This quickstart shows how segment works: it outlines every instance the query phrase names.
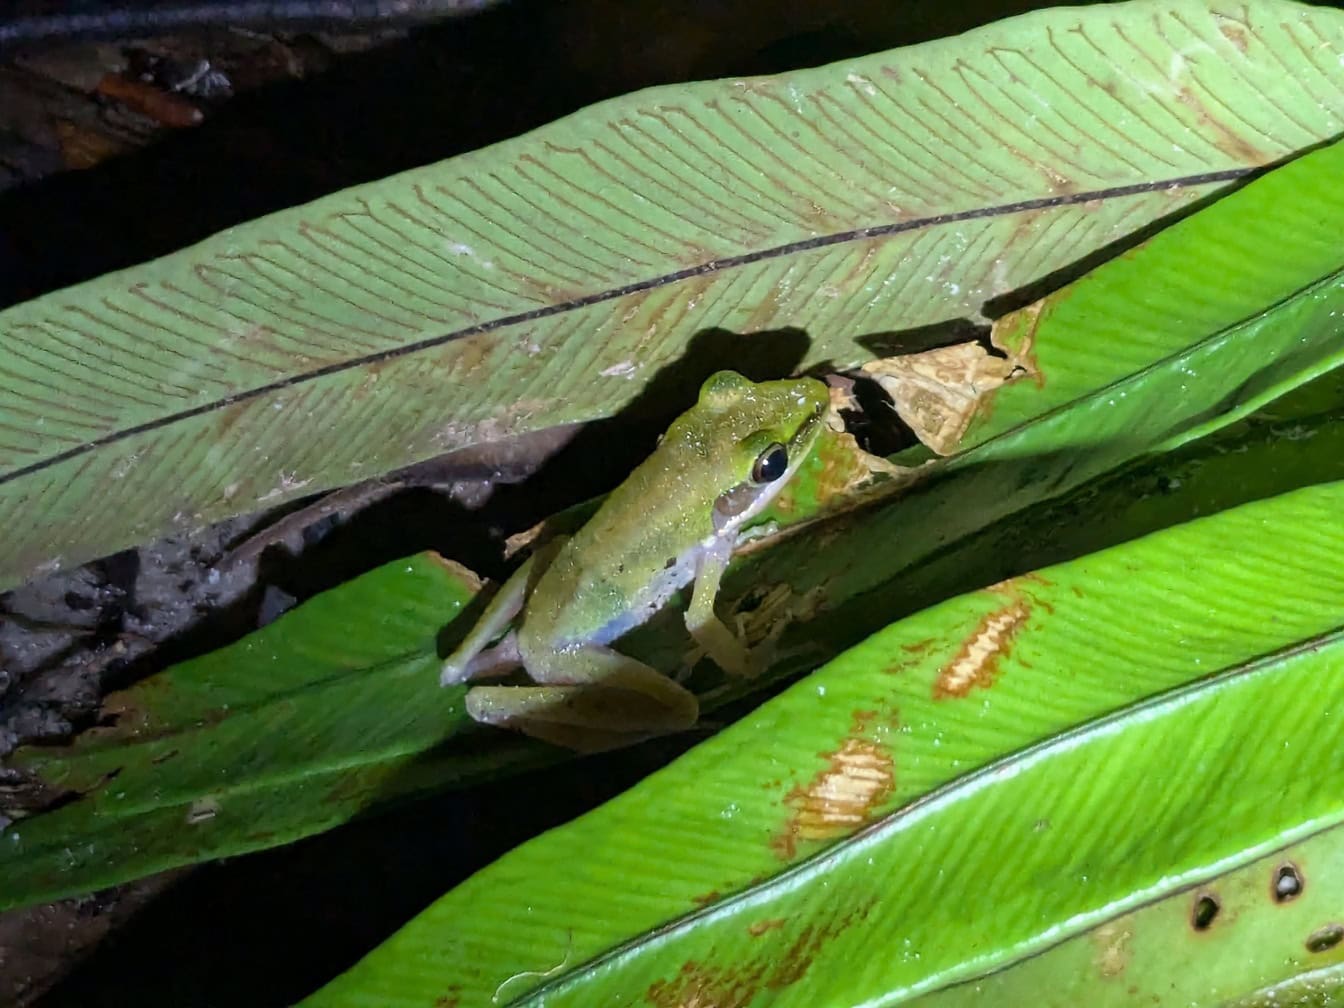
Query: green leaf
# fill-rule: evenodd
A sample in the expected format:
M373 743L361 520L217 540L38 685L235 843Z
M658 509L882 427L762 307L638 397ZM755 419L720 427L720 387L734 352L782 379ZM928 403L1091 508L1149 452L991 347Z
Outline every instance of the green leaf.
M1227 186L1247 172L1316 145L1344 130L1344 12L1270 0L1249 4L1146 1L1045 10L948 39L782 76L657 88L604 103L509 142L344 192L230 230L170 256L0 312L0 518L9 544L0 560L0 587L164 534L358 480L466 445L555 424L610 415L633 402L656 371L684 356L687 392L712 363L779 373L803 364L857 365L879 344L913 347L929 336L909 331L979 313L988 301L1042 280ZM807 330L807 346L780 333L740 339L784 327Z
M0 863L7 883L0 892L0 907L57 897L206 858L274 846L347 821L374 803L534 763L545 750L507 740L483 753L443 746L446 735L470 722L461 716L462 691L436 688L435 638L475 592L475 580L431 553L385 565L313 600L234 645L180 665L105 701L102 718L110 724L83 732L68 748L30 747L16 754L11 765L38 773L45 787L70 799L50 812L14 823L0 837Z
M1323 947L1337 932L1336 914L1344 893L1344 829L1336 827L1132 911L1121 914L1040 954L974 981L938 990L910 1002L920 1008L982 1008L987 1005L1035 1005L1041 1008L1073 1008L1078 1005L1123 1008L1138 1004L1222 1005L1226 1008L1274 1008L1336 1001L1304 1002L1293 999L1308 990L1338 994L1344 949Z
M1337 224L1344 216L1344 195L1336 182L1344 168L1344 146L1338 143L1304 157L1292 171L1268 173L1229 204L1199 215L1199 254L1193 254L1189 236L1179 226L1157 234L1136 254L1123 256L1036 303L996 322L994 340L1031 369L1033 381L1011 382L991 392L963 441L963 448L977 444L1060 405L1149 368L1208 334L1239 324L1300 293L1305 279L1337 274L1344 266L1344 250Z
M829 1005L892 1004L1002 969L1120 915L1344 822L1344 800L1320 783L1343 770L1344 592L1335 561L1344 543L1344 483L1334 483L1251 504L943 603L883 631L609 804L514 851L449 893L348 973L304 1002L309 1008L363 1005L536 1005L650 1004Z
M729 572L719 608L761 635L778 619L794 621L783 637L783 659L767 678L722 688L712 675L694 680L707 710L789 672L808 669L904 614L1012 573L1073 556L1224 506L1343 475L1338 444L1344 401L1338 314L1344 307L1344 283L1337 273L1316 280L1319 261L1309 256L1300 261L1302 290L1252 319L1173 352L1170 356L940 463L902 499L848 513L757 545ZM0 843L0 863L8 882L0 901L16 903L78 892L173 865L265 847L319 831L405 794L501 776L562 754L472 724L461 709L461 690L439 691L435 679L434 635L458 610L466 586L428 557L411 559L409 578L394 564L310 603L239 645L153 678L111 701L108 712L123 719L116 731L86 734L67 750L29 750L16 761L75 799L18 827L22 842ZM1130 287L1082 281L1077 303L1093 302L1095 319L1143 288L1135 263L1166 269L1173 246L1192 258L1233 219L1261 229L1266 187L1285 214L1295 192L1344 231L1344 205L1315 200L1314 179L1340 170L1343 145L1292 162L1270 177L1301 180L1296 187L1259 180L1170 230L1171 242L1146 246L1096 272L1125 269ZM690 647L674 606L621 644L661 669L680 668ZM837 454L819 462L793 516L801 519L853 476L853 457ZM1039 326L1038 338L1051 341L1062 327L1088 335L1082 320L1052 314ZM1190 440L1229 424L1237 428L1207 445ZM1237 421L1247 411L1278 396L1257 420ZM1264 248L1292 258L1267 232ZM1253 284L1257 261L1236 264ZM1196 292L1203 276L1192 271L1186 282ZM1083 357L1093 352L1085 339L1074 344ZM1159 494L1136 503L1136 489ZM222 783L246 801L219 794ZM1162 340L1159 317L1149 339Z

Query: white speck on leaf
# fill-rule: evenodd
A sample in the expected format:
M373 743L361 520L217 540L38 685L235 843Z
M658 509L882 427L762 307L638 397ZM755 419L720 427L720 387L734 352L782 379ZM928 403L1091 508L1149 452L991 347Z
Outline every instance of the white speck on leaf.
M292 492L301 489L311 483L312 479L296 480L296 474L281 472L278 485L259 498L259 502L263 502Z
M846 77L847 82L854 85L864 92L867 96L876 96L877 89L869 79L858 74L850 73Z
M632 361L626 360L610 366L598 373L603 377L623 377L628 378L634 376L638 368L637 364Z

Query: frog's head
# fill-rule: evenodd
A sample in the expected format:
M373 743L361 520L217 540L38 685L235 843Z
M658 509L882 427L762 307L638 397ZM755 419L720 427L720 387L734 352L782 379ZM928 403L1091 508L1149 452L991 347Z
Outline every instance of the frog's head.
M734 530L763 509L777 495L809 453L819 435L830 401L826 384L812 378L787 379L755 383L732 371L720 371L709 377L702 386L697 405L676 422L686 443L696 445L714 495L713 522L716 533Z

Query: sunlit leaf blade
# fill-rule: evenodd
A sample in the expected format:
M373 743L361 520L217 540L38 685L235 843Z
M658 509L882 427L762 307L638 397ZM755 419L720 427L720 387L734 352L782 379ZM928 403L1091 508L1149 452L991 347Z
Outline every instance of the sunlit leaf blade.
M1303 989L1339 995L1344 946L1330 943L1344 896L1344 829L1336 827L1146 906L1113 917L1089 931L990 976L930 993L911 1002L921 1008L983 1008L988 1005L1032 1005L1041 1008L1126 1008L1138 1004L1220 1005L1224 1008L1284 1008L1312 1003L1294 999Z
M348 191L230 230L177 254L0 312L0 522L6 531L0 586L177 530L364 478L456 447L554 424L612 414L634 399L657 368L679 358L782 372L807 363L859 364L883 335L977 314L988 300L1030 284L1224 187L1247 172L1324 141L1344 129L1344 12L1268 0L1251 4L1146 1L1046 10L949 39L778 77L663 87L598 105L518 139ZM728 334L805 329L809 343L776 334L745 341Z
M430 1006L447 996L461 1005L711 1004L844 1006L889 1003L994 971L1151 901L1344 821L1344 798L1328 782L1344 763L1344 589L1335 560L1344 542L1344 484L1333 483L1251 504L943 603L873 637L608 805L515 851L448 894L348 973L304 1002L305 1006Z

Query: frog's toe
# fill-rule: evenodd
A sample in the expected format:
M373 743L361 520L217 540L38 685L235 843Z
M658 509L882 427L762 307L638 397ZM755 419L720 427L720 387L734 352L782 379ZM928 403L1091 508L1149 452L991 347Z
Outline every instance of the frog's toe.
M469 663L460 663L449 660L444 662L441 668L439 679L440 687L446 687L465 683L470 676L470 670Z

